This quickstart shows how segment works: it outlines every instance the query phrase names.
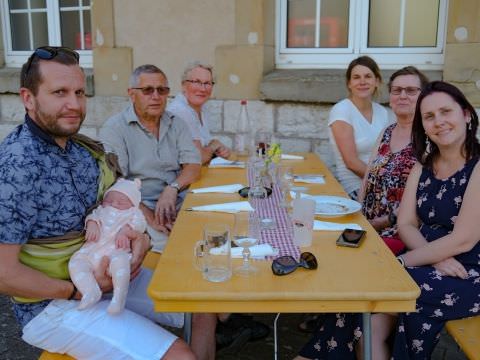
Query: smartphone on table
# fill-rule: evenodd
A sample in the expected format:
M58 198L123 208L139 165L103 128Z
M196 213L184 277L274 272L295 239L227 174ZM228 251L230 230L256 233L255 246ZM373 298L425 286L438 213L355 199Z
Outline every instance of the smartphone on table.
M337 246L358 247L359 247L367 231L363 230L350 229L346 228L339 237L336 242Z

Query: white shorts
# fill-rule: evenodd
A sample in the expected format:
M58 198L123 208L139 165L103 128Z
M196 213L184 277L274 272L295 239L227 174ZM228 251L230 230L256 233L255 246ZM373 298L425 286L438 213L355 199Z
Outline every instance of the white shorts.
M110 300L103 300L90 308L83 310L77 310L78 301L54 300L38 315L23 328L23 340L32 345L56 353L68 354L79 360L85 359L160 359L166 353L177 337L154 323L159 322L170 326L181 327L183 323L183 313L154 313L153 304L146 294L146 288L152 273L144 268L137 278L131 282L126 309L117 315L109 315L106 310Z

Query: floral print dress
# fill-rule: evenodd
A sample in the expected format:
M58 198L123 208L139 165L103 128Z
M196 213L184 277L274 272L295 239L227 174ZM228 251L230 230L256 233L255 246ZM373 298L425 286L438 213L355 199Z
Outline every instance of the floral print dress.
M393 349L392 359L398 360L413 359L430 359L440 333L446 321L480 315L480 241L470 251L454 257L466 268L469 275L467 279L442 275L431 266L410 267L406 269L421 289L421 293L416 302L416 312L399 314ZM446 179L436 179L432 171L424 168L422 172L417 190L417 214L422 224L420 230L427 241L433 241L451 232L462 203L463 197L473 170L478 161L478 157L467 162L463 169ZM299 354L311 359L355 359L355 343L362 335L361 314L328 314L324 323L317 333Z
M365 185L365 195L362 206L362 212L368 220L378 217L388 215L399 206L404 190L408 176L412 168L416 161L413 151L412 144L410 143L400 151L392 152L390 145L392 133L397 124L392 124L386 128L379 144L377 154L370 164ZM399 238L396 225L382 229L379 234L394 253L398 253L404 248L404 244Z

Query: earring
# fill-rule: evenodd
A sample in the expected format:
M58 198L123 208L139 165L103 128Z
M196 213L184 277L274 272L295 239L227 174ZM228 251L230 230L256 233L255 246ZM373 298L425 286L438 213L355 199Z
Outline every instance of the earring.
M425 143L426 149L425 147L425 151L428 155L431 151L431 144L428 136L426 136Z
M467 129L470 131L472 130L472 123L470 120L468 123Z

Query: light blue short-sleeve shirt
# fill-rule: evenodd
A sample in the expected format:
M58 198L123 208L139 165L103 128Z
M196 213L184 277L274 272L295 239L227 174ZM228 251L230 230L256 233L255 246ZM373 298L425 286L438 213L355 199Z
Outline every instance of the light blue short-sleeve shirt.
M158 139L141 124L135 112L133 104L130 104L124 111L111 117L106 121L100 131L99 136L103 143L107 152L112 152L116 154L124 176L128 178L139 178L142 182L141 192L143 202L151 203L156 202L164 187L176 179L183 164L200 164L200 155L193 143L190 132L186 124L167 111L162 115L160 123L160 131Z

